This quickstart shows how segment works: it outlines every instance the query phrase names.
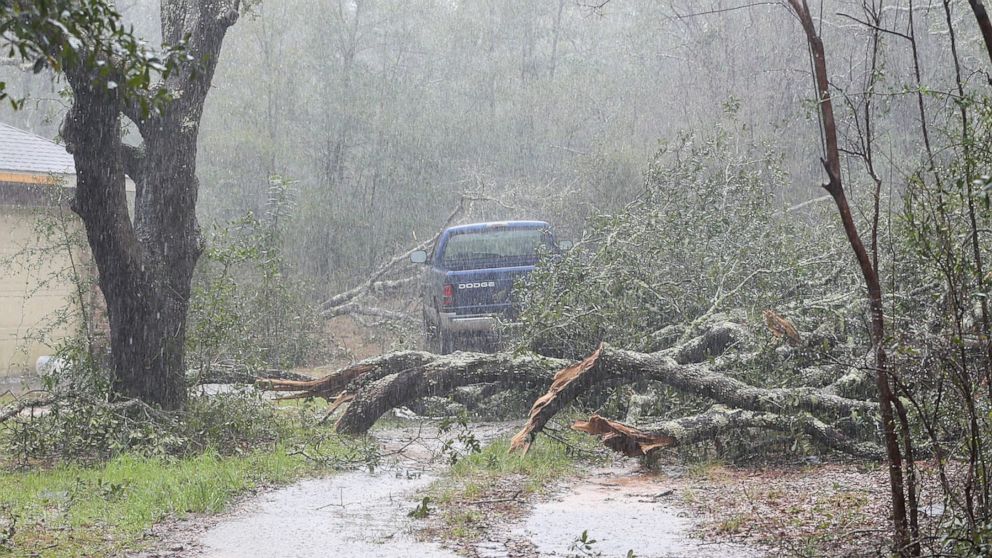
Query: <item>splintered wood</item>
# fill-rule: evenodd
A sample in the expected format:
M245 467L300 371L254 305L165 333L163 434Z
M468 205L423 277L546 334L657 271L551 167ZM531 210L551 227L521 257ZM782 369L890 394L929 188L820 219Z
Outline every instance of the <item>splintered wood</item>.
M601 344L590 356L578 363L561 370L556 374L548 392L536 400L533 405L526 425L511 439L510 451L521 450L524 454L528 451L535 431L540 431L548 420L558 409L553 410L550 414L544 412L546 408L555 403L558 395L564 390L579 379L595 365L603 349L603 345Z
M587 421L577 421L571 426L574 430L598 436L606 447L630 457L643 456L654 450L675 445L678 441L670 436L642 431L619 422L609 420L595 414Z
M798 331L792 322L778 314L774 310L768 309L762 312L763 319L767 327L774 337L778 339L785 338L790 346L799 346L802 342L802 338Z

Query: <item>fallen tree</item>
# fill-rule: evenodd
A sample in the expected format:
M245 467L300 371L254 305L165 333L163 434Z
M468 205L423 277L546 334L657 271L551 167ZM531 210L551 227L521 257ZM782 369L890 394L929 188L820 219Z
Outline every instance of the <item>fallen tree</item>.
M884 450L875 444L852 440L837 429L808 414L783 415L728 408L721 405L716 405L701 414L634 427L594 415L587 421L577 421L571 426L575 430L598 436L607 447L631 457L647 455L659 449L701 442L732 431L738 431L751 428L803 434L825 447L870 460L880 460L884 458Z
M871 414L874 408L871 402L845 398L811 387L785 388L763 388L754 386L712 370L710 365L703 363L679 363L668 353L679 354L683 348L648 354L622 350L603 345L586 359L562 370L557 374L548 392L534 403L529 419L522 430L511 440L511 448L525 450L533 438L551 418L591 387L598 384L628 384L645 381L654 381L671 387L681 392L712 400L736 409L775 413L806 413L822 415L834 419L850 416L854 413Z
M770 388L754 386L713 369L712 358L723 354L747 333L738 323L716 323L685 343L654 353L640 353L603 345L579 363L527 353L457 353L442 356L420 351L401 351L369 359L320 379L300 383L275 379L258 382L262 389L293 392L290 397L321 397L335 402L334 408L349 403L335 425L339 434L364 435L385 412L429 396L445 395L462 386L491 382L506 388L524 386L547 387L547 393L535 401L525 427L512 439L511 448L525 450L550 419L589 389L654 382L697 397L711 400L720 405L701 415L642 427L624 427L673 439L664 444L642 448L642 453L654 449L699 441L732 429L757 428L801 432L824 446L862 457L880 457L874 446L849 439L830 423L857 414L870 417L876 408L872 402L842 397L830 391L812 387Z
M431 395L446 395L457 387L483 383L496 383L506 387L528 385L544 386L550 383L556 370L568 365L568 361L529 354L500 353L490 354L457 352L449 355L438 355L421 351L400 351L366 360L322 378L308 382L295 382L275 379L259 381L259 388L267 390L293 392L291 398L318 397L333 401L346 397L352 401L337 423L336 431L346 434L365 434L385 412Z
M253 384L261 379L272 379L304 381L311 378L301 374L274 368L267 368L259 370L255 370L243 364L229 360L212 364L204 370L198 369L191 369L186 372L187 386L214 384Z
M414 276L404 278L380 281L370 279L358 286L333 296L328 299L321 304L321 315L328 318L347 313L348 312L339 310L349 305L357 298L368 293L384 295L389 295L409 289L417 283L418 278ZM390 271L400 263L405 262L405 258L414 250L410 250L399 256L393 258L377 272L373 274L373 278L378 277Z

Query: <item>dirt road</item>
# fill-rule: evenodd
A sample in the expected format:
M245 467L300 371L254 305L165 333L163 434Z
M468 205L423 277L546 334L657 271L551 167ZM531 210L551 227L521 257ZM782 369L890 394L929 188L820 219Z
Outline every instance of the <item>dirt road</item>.
M627 556L629 551L640 558L685 557L705 558L730 556L755 557L761 554L741 546L706 544L688 535L695 521L667 499L663 478L639 471L631 464L589 471L580 478L563 482L533 503L519 522L496 526L475 544L450 544L446 541L425 541L420 531L422 523L408 517L432 482L443 477L444 469L431 462L432 442L409 444L417 429L398 429L379 434L386 452L402 446L403 450L396 460L375 472L353 471L301 482L248 499L230 513L187 528L174 528L164 536L161 550L141 555L181 558L228 558L254 556L297 558L333 556L400 558L404 557L449 558L468 555L483 558L546 556ZM479 438L487 441L513 427L485 425L474 430ZM594 542L584 549L575 541L584 530Z

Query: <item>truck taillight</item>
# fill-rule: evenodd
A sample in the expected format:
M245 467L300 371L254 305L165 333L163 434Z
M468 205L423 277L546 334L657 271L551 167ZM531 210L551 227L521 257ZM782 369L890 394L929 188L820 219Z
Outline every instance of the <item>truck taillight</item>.
M443 293L442 305L447 307L448 306L452 306L454 302L454 290L453 285L449 284L443 284Z

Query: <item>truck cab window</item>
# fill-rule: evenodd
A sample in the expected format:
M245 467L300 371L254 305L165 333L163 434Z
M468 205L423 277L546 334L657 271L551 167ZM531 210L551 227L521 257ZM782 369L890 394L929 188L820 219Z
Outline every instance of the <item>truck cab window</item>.
M549 251L552 247L550 236L546 231L538 229L496 230L470 232L451 236L444 247L443 262L444 267L455 270L479 268L504 267L508 265L532 265L538 261L542 247Z

